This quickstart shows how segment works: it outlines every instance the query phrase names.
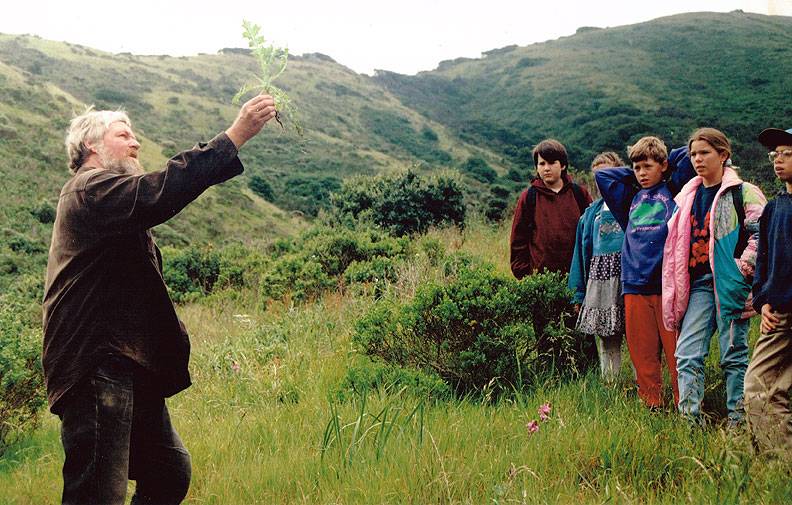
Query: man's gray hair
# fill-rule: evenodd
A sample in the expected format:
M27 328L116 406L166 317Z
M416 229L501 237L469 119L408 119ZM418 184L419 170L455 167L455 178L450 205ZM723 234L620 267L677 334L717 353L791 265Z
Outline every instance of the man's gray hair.
M91 105L84 113L72 119L65 142L69 159L69 166L70 172L75 173L82 165L91 153L90 149L86 146L86 142L95 145L100 142L111 124L119 121L124 123L131 128L131 122L126 112L122 110L113 111L107 110L95 111Z

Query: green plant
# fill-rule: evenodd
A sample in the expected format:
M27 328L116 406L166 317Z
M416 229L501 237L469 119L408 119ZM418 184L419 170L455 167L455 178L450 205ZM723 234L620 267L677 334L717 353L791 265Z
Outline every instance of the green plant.
M253 82L245 83L231 101L237 105L245 94L251 91L268 94L272 96L275 102L276 112L275 120L284 128L282 119L287 118L292 124L298 134L302 135L303 129L296 117L296 107L287 93L272 83L284 72L287 65L288 57L288 49L266 44L266 40L260 33L262 27L243 19L243 36L247 41L253 55L259 64L260 74L254 78Z
M363 176L345 180L340 190L330 197L334 215L340 222L351 221L371 222L398 236L424 233L432 226L449 225L464 226L466 211L462 186L458 179L448 174L423 177L411 169L400 173L367 177Z
M419 398L428 397L440 400L450 399L452 395L450 388L437 374L373 361L364 357L348 368L341 382L330 395L342 403L370 391L380 391L386 394L404 392Z
M47 200L42 200L39 204L30 209L30 213L36 218L39 223L46 224L53 223L55 219L56 215L56 210Z
M387 363L429 371L440 375L458 394L491 391L497 394L518 389L532 381L535 376L553 371L568 375L585 371L595 362L583 339L570 328L572 308L564 277L557 274L536 274L520 282L495 272L492 265L462 262L455 265L451 279L420 285L412 300L403 301L391 299L381 300L358 322L353 340L365 354L378 357Z
M32 325L25 317L27 303L22 300L4 295L0 300L0 456L8 445L18 436L29 431L37 425L40 410L45 403L43 374L40 355L40 330Z
M256 266L256 257L248 250L245 257L234 257L233 253L228 250L216 250L211 247L202 247L190 246L183 249L178 249L167 247L162 248L164 268L163 277L173 300L178 303L193 301L210 293L220 287L227 287L240 288L245 284L245 272ZM251 266L248 260L253 261Z
M276 257L261 279L261 294L264 299L278 299L289 293L300 301L312 298L338 285L342 278L349 283L364 283L377 279L381 282L395 277L394 262L405 258L409 248L409 240L402 238L394 238L379 230L361 228L356 230L345 228L333 228L316 226L290 242L280 240L274 247L273 253Z
M343 423L334 402L330 402L330 418L326 425L321 443L321 459L324 464L326 454L335 446L338 450L339 461L342 467L347 468L352 466L358 452L365 448L367 443L373 447L375 460L379 460L382 456L395 427L399 428L398 433L402 434L417 429L416 438L419 446L423 442L425 402L427 398L420 399L411 410L401 397L404 387L394 399L403 401L398 403L392 400L376 413L367 411L367 389L359 393L357 417L351 422Z
M498 175L489 165L486 161L478 157L470 157L461 166L462 172L479 181L485 183L492 183L497 179Z
M271 202L274 197L274 193L271 185L267 179L258 175L254 175L249 179L248 185L251 190L262 198L266 200Z

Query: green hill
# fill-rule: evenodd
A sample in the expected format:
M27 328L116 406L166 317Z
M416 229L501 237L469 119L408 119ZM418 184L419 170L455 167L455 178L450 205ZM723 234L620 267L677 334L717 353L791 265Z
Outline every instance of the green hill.
M315 216L344 178L359 174L374 174L416 164L424 171L445 167L458 168L468 176L470 203L483 202L488 216L498 218L533 170L529 151L538 140L552 135L569 146L572 166L586 167L595 153L605 150L625 151L625 146L644 134L657 134L673 147L684 143L694 127L706 125L722 129L734 140L734 161L748 178L770 188L773 179L755 135L766 126L786 126L792 111L784 79L792 70L788 54L792 19L734 12L727 14L697 13L672 16L640 24L606 29L580 28L575 35L524 47L510 46L486 52L481 58L443 61L436 70L409 76L380 71L374 78L357 74L320 53L293 57L279 84L293 96L307 132L303 138L271 126L244 149L242 156L248 170L244 176L212 190L170 222L155 229L161 243L175 245L233 240L262 244L300 229L304 216ZM37 37L0 35L0 167L5 189L1 194L0 277L42 268L50 231L48 220L60 186L68 177L62 140L69 118L90 103L102 108L125 107L144 141L142 158L149 170L161 166L167 157L227 127L237 112L230 99L257 66L245 49L231 49L190 57L146 56L107 53L73 44L48 41ZM259 186L271 191L268 203L248 188L252 177Z
M0 202L3 221L0 243L0 277L42 269L50 233L48 218L60 188L69 176L62 140L70 118L90 103L100 108L126 108L142 141L142 161L148 169L160 168L168 157L227 128L239 109L230 102L240 85L257 70L254 60L243 50L222 50L218 54L186 57L115 55L72 44L48 41L37 37L0 35L0 171L4 182ZM303 138L281 131L273 122L264 133L245 146L241 156L247 168L245 176L213 189L174 219L154 230L161 243L179 246L192 242L242 241L248 243L265 243L302 229L302 215L315 215L343 178L358 174L373 174L419 163L424 169L457 164L472 156L496 159L482 149L466 145L440 125L411 110L368 77L358 75L324 55L314 54L294 58L279 84L294 97L307 132ZM254 175L272 188L272 203L262 200L247 187Z
M580 28L575 35L524 47L510 46L484 53L480 59L460 59L442 62L436 70L409 76L379 71L375 80L430 118L442 121L467 141L491 147L515 163L528 163L532 146L544 137L557 137L569 147L572 165L585 168L596 153L608 149L624 153L626 145L646 134L656 134L673 146L684 144L694 128L709 125L723 130L735 144L734 163L744 168L748 178L772 178L762 147L754 140L760 130L769 126L788 128L791 114L788 83L792 62L788 57L792 30L792 18L734 12L726 14L696 13L677 15L639 24L606 29Z

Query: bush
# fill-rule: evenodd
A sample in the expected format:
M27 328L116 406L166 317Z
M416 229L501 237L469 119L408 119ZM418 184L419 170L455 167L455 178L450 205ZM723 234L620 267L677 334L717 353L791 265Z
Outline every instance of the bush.
M486 201L485 215L488 220L495 222L502 220L513 199L510 190L503 186L495 185L490 188L490 194Z
M431 226L442 225L450 225L464 226L465 210L462 187L458 180L447 174L423 178L411 170L396 174L389 174L370 177L359 177L344 181L340 191L330 196L334 214L340 222L369 221L399 236L426 232Z
M409 119L397 113L386 110L376 110L365 106L361 111L361 118L368 130L388 143L401 149L413 156L431 163L445 164L451 161L451 155L437 146L438 137L436 133L428 127L424 127L420 133L414 129Z
M529 384L536 375L553 371L574 374L586 370L593 362L587 339L581 338L564 323L572 323L571 299L564 276L552 273L533 275L520 282L495 272L493 266L479 264L465 265L468 259L464 258L454 265L455 272L448 282L431 282L420 287L412 300L404 301L389 299L379 301L357 324L353 340L365 354L382 359L385 363L439 374L459 395L488 390L500 393Z
M350 367L340 383L330 395L342 402L359 397L367 392L375 390L398 391L403 389L408 393L418 397L429 397L440 400L450 399L452 395L451 389L438 375L434 373L375 362L365 359Z
M331 176L293 176L286 179L285 183L285 188L278 203L282 203L285 208L292 210L298 210L310 216L317 216L320 210L328 208L330 204L330 197L332 192L338 190L341 186L340 180Z
M45 252L46 250L44 245L31 239L20 233L12 233L8 239L7 245L12 251L28 255L33 255Z
M304 300L317 296L323 291L335 287L343 277L346 282L369 282L375 277L392 279L395 275L393 261L404 258L409 249L409 242L406 238L397 239L381 231L366 229L353 230L344 228L315 227L291 242L280 241L273 247L278 255L271 268L262 278L261 294L266 298L278 299L290 293L298 300Z
M273 201L274 195L272 187L270 183L263 177L257 175L253 175L248 183L248 185L252 191L262 198L268 201Z
M28 304L5 297L0 297L0 456L10 442L20 435L34 428L37 424L40 411L45 404L43 373L40 354L41 344L41 330L35 327L25 318Z
M495 181L498 176L496 171L490 167L485 160L477 157L470 157L461 167L462 172L479 181L485 183L491 183Z
M336 286L337 282L325 273L321 264L314 260L306 258L300 255L291 255L280 259L274 263L273 268L265 273L261 280L261 294L263 299L280 299L290 293L297 301L302 301L316 297L321 293Z
M249 259L237 257L232 259L227 251L219 252L210 247L201 248L191 247L179 250L168 247L162 248L164 268L163 276L171 297L177 304L195 300L209 294L218 287L242 287L245 283L244 273L247 269L245 264Z
M50 203L44 200L30 210L30 212L40 223L45 224L54 223L56 215L56 210Z

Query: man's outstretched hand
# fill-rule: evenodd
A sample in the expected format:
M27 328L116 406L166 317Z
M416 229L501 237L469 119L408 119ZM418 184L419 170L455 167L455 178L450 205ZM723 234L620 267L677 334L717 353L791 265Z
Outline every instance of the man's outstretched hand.
M259 133L263 127L265 123L274 118L276 114L274 99L269 95L257 95L245 103L241 108L237 117L232 125L225 132L238 149L245 143Z

